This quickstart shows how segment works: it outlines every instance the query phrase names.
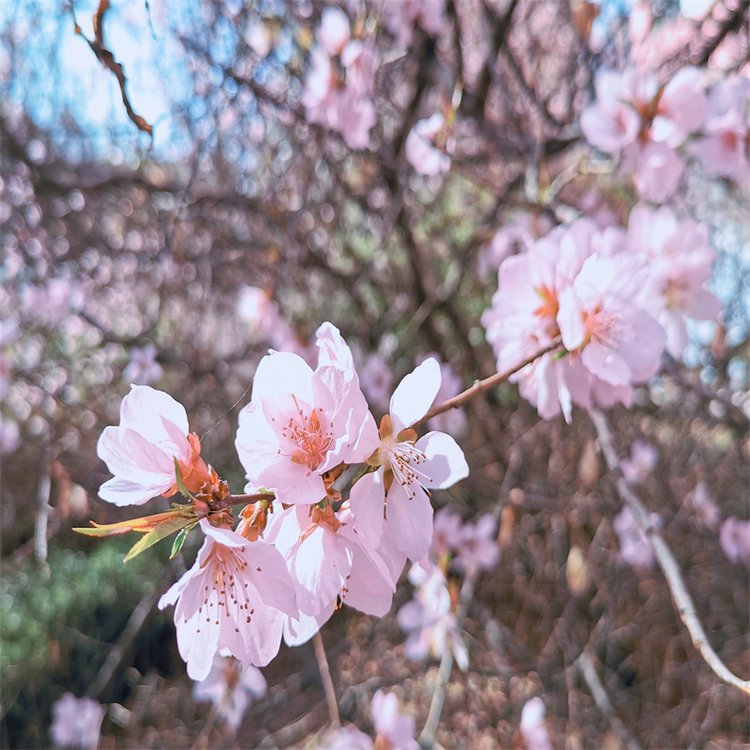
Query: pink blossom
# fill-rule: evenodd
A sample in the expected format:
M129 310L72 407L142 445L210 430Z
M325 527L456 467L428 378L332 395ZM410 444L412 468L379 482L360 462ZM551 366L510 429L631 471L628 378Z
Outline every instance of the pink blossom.
M71 693L67 692L52 705L53 722L50 731L53 743L57 747L81 748L85 750L89 750L98 747L101 724L106 712L105 707L97 702L89 698L77 698Z
M524 705L522 710L520 726L521 734L528 750L553 750L553 746L545 723L545 717L546 711L545 706L541 698L535 697L527 701Z
M275 352L263 358L256 371L251 402L240 412L236 446L247 475L249 489L264 487L273 490L280 502L310 504L323 500L327 493L322 475L342 462L357 463L365 461L377 446L375 424L360 389L350 350L335 327L328 322L319 328L316 337L320 355L318 368L314 371L296 354Z
M279 650L284 615L295 616L298 611L295 601L293 584L281 554L272 546L264 541L250 542L230 529L215 528L204 518L199 524L206 537L193 566L159 600L159 609L176 604L174 617L179 651L187 666L188 675L195 680L204 680L211 670L215 654L225 649L245 665L266 666Z
M123 373L123 379L129 383L146 385L161 378L163 374L163 369L156 360L157 350L153 344L149 344L144 347L135 347L131 348L129 361Z
M341 54L346 45L350 39L350 26L349 19L345 13L339 8L332 6L328 6L323 11L321 15L321 22L316 35L318 40L328 55L332 57Z
M13 453L19 446L21 441L20 432L18 425L15 421L5 419L0 413L0 455L7 455Z
M650 135L653 140L664 143L673 148L679 146L692 134L699 130L704 120L709 103L705 91L705 72L701 69L690 65L680 69L666 84L659 98L657 112L651 125Z
M495 232L489 242L481 247L477 263L477 273L482 277L486 276L491 272L496 272L506 257L526 251L531 247L536 240L549 233L554 227L552 220L545 214L534 214L523 211L512 218Z
M456 555L454 563L458 569L468 576L475 576L481 571L491 570L498 562L500 555L500 550L497 540L497 523L490 514L482 514L473 522L464 524L456 544Z
M691 220L679 221L668 206L655 210L642 206L635 206L629 217L627 240L629 250L643 255L648 260L648 278L643 290L642 303L658 320L666 332L666 348L673 357L680 357L688 341L686 318L713 320L720 314L721 306L713 294L704 287L710 281L714 252L709 245L707 227Z
M179 461L184 481L190 490L198 489L208 469L200 457L200 444L196 435L189 435L187 417L184 407L167 394L147 386L133 385L121 403L120 426L105 428L98 441L97 453L115 476L100 487L99 494L102 499L120 506L135 504L139 505L160 494L168 496L176 492L175 460Z
M315 617L319 626L321 614L326 620L333 611L337 599L368 614L383 616L390 608L395 584L372 539L354 527L351 513L346 506L336 514L328 502L325 507L296 505L283 510L279 509L272 515L265 537L283 554L294 584L297 604L301 613ZM315 623L298 619L290 624L290 634L297 642L303 631L309 638L317 629Z
M740 75L720 81L715 85L710 94L710 103L702 138L697 139L691 146L691 153L699 159L708 174L732 179L740 183L744 183L750 180L750 163L748 156L750 137L750 78Z
M446 0L381 0L385 19L385 24L388 29L395 37L400 46L407 46L411 43L415 27L419 27L427 34L434 37L440 36L447 29L447 19L445 13Z
M646 535L636 521L629 508L625 507L614 517L613 526L618 537L620 548L620 554L624 562L637 569L647 569L654 564L654 555L652 547ZM656 514L651 514L651 523L656 526L660 526L660 517Z
M620 254L612 257L591 256L585 261L572 285L561 293L558 319L563 343L568 351L579 353L581 364L594 377L600 381L600 393L604 393L607 385L616 388L628 388L631 384L645 381L658 370L665 343L665 333L657 321L635 305L645 279L645 270L628 256Z
M456 663L464 672L468 667L468 653L452 611L450 593L443 573L436 565L424 559L420 564L412 566L408 577L415 587L414 597L398 611L397 618L399 625L408 635L405 647L405 656L416 661L425 661L428 657L439 658L447 647L453 651Z
M414 717L400 712L397 696L393 693L387 693L382 690L378 690L373 697L371 706L373 722L376 734L375 746L389 748L393 750L418 750L419 746L415 738L416 728Z
M609 70L600 70L597 74L595 83L596 91L596 101L584 109L581 116L581 127L585 136L590 143L606 153L617 155L637 139L641 123L639 105L651 99L657 93L657 82L651 78L644 78L631 69L620 73Z
M435 175L448 173L451 166L451 156L454 146L454 142L442 113L436 112L428 118L419 120L410 131L406 139L405 152L409 162L418 174L425 175Z
M691 494L687 497L687 503L689 507L695 514L697 518L703 525L712 530L716 530L719 526L720 516L719 508L709 491L704 481L699 481Z
M729 517L722 523L719 536L721 548L728 559L733 563L741 562L750 566L750 521L744 521L734 517Z
M261 698L267 693L267 683L259 669L251 665L246 668L234 657L216 654L212 666L206 678L196 683L193 688L193 698L197 701L210 701L214 706L219 716L223 719L233 732L237 731L247 710L254 699Z
M651 445L641 440L635 440L631 446L631 450L630 457L621 462L621 469L627 482L633 484L639 484L646 480L655 467L658 460L658 454L655 448Z
M628 152L627 159L634 173L634 182L640 196L655 203L662 203L673 196L678 186L684 171L684 163L675 150L666 144L651 141Z
M380 429L380 446L371 461L378 464L377 470L362 477L351 489L350 500L356 527L365 531L374 545L382 534L383 555L395 580L406 558L416 561L422 559L428 551L432 535L432 509L427 489L444 489L468 475L468 468L462 451L453 438L442 432L431 432L418 440L411 426L425 415L440 386L440 368L436 360L429 358L402 380L395 390L390 403L390 413L382 419ZM382 512L385 501L385 520Z
M319 750L375 750L374 742L370 736L353 726L349 725L338 729L330 736L325 744L321 746Z

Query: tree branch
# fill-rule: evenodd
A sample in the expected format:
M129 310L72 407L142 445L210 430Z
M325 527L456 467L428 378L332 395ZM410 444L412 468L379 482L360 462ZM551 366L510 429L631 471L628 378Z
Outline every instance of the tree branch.
M601 411L593 411L591 415L608 468L615 474L615 482L618 492L649 541L669 587L675 607L683 623L687 629L694 646L707 664L720 679L750 695L750 681L742 680L729 670L710 644L699 618L675 558L660 532L652 523L649 512L640 499L631 489L622 474L607 420Z

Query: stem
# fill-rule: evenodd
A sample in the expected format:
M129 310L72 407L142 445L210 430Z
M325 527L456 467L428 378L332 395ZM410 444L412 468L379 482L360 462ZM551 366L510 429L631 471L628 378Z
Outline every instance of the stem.
M556 349L561 346L561 339L557 338L549 344L511 368L494 374L482 380L475 381L473 385L459 394L432 408L419 420L411 426L415 427L426 422L434 417L452 409L460 407L473 398L491 389L506 380L511 376L544 355Z
M333 727L337 729L340 725L340 719L334 687L331 676L328 662L322 638L319 630L313 637L313 642L314 650L325 694L330 720Z
M419 738L420 747L428 750L435 746L435 736L440 720L444 704L446 689L451 675L453 664L453 650L447 643L440 662L437 683L432 698L426 721ZM465 579L461 591L460 600L455 617L455 622L457 629L461 629L464 620L473 595L476 579L473 575Z
M649 541L667 582L675 606L680 618L687 629L694 646L708 665L720 679L750 695L750 681L742 680L731 672L711 646L699 618L675 558L660 532L652 523L647 509L625 480L620 469L620 463L614 448L607 420L601 411L592 411L591 417L597 431L601 447L608 467L615 475L615 482L618 492Z
M265 500L272 501L275 499L275 495L270 492L260 492L262 493L244 494L231 494L228 499L232 505L243 504L247 504Z

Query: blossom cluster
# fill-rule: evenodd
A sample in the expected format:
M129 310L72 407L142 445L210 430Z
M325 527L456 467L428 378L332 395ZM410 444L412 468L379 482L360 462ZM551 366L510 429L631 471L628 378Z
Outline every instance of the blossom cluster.
M172 497L180 493L191 501L172 505L172 510L135 520L80 530L96 537L136 530L144 535L129 557L176 531L175 553L193 528L201 530L204 540L193 566L160 598L159 607L174 605L179 649L192 679L204 680L214 667L217 654L234 656L245 667L266 665L277 653L282 636L288 645L304 644L343 603L378 617L389 611L396 585L406 561L420 562L427 554L433 539L433 512L429 492L449 487L469 474L460 446L446 433L432 430L420 438L414 428L425 416L441 387L441 367L434 358L426 359L394 389L387 413L377 425L361 390L350 349L334 326L325 322L316 333L318 360L314 370L298 353L272 351L261 360L255 373L251 401L240 413L235 447L248 478L244 495L231 495L227 484L202 457L200 439L189 428L186 409L166 393L136 385L122 401L119 425L104 429L97 452L115 476L101 486L100 497L119 506L140 505L157 496ZM234 506L243 505L236 525Z
M353 37L349 19L345 12L339 8L332 6L323 11L320 24L316 31L316 43L311 52L311 67L306 79L302 101L305 107L308 120L312 123L323 125L341 134L350 149L363 149L368 146L370 129L375 125L376 116L373 98L376 73L380 62L378 53L374 45L366 40Z
M446 649L450 649L458 666L465 671L468 667L468 653L456 617L456 609L458 605L457 574L473 579L482 571L491 570L499 561L499 549L496 539L496 522L491 515L482 515L474 522L463 523L458 513L448 508L442 508L435 516L433 540L427 557L411 567L409 580L415 588L413 598L401 607L397 615L399 625L408 634L405 649L406 657L416 661L423 661L430 657L439 658Z
M709 175L728 178L742 185L750 182L750 78L744 73L721 79L710 86L707 71L689 66L681 69L662 85L656 75L629 68L621 72L601 70L596 77L596 100L581 114L581 128L588 141L598 149L620 160L625 171L633 174L636 188L641 198L658 203L669 199L675 192L681 180L687 158L696 158Z
M634 385L644 382L658 371L663 351L679 358L688 342L686 319L713 320L720 314L719 300L707 289L714 253L708 241L707 227L690 219L679 219L669 207L654 209L639 204L631 211L626 231L612 225L602 229L586 217L554 229L519 253L503 260L498 270L498 289L481 319L497 358L498 370L505 370L559 341L563 349L543 355L514 376L522 395L536 406L541 417L549 419L562 413L569 422L574 404L586 409L632 403Z

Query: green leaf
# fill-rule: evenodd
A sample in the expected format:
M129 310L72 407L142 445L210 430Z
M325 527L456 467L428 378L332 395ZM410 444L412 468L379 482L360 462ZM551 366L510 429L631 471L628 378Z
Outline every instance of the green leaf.
M175 456L174 460L176 480L177 485L178 489L182 495L191 500L195 500L194 495L185 487L183 479L181 470L177 459Z
M175 532L195 523L194 517L180 516L176 516L162 522L151 531L143 536L129 551L123 561L127 562L158 542Z
M169 559L173 559L178 554L185 542L191 530L194 528L195 524L191 524L183 528L178 532L174 540Z

